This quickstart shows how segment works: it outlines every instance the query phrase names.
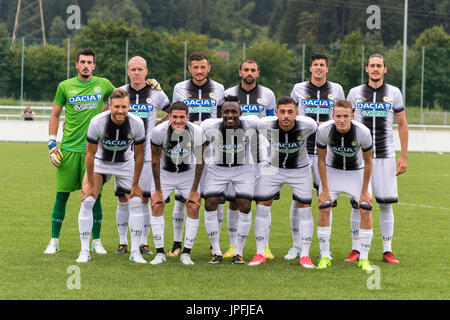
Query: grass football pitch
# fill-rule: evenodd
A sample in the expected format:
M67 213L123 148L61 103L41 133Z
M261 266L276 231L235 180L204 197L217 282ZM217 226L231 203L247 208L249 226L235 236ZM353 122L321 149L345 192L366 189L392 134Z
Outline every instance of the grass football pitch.
M80 191L72 193L68 203L66 217L62 228L59 253L51 256L43 254L50 237L50 222L55 193L55 170L48 160L46 144L7 143L1 142L0 173L0 233L2 248L0 267L4 274L0 282L0 300L45 299L119 299L198 300L251 300L356 299L445 300L450 298L449 255L450 197L450 154L422 153L409 153L407 173L399 177L399 203L394 205L395 229L393 244L394 253L400 261L400 265L390 265L381 261L382 253L378 206L373 207L374 235L369 258L376 267L376 273L368 274L357 268L355 263L347 263L343 261L352 247L349 226L350 206L348 197L341 195L337 207L333 211L333 227L331 239L332 267L325 270L304 269L298 266L298 259L289 262L283 258L292 244L289 223L290 189L283 186L281 199L273 204L270 245L276 258L261 266L234 265L227 258L221 265L209 265L209 243L203 221L203 206L200 213L200 226L191 256L196 265L184 267L177 258L168 258L164 265L140 265L128 261L128 255L113 254L119 242L115 222L116 200L113 194L113 181L104 186L102 202L103 209L102 241L108 252L107 256L92 254L93 260L80 266L75 263L80 247L77 220L80 203ZM172 241L172 200L166 207L165 250L169 252ZM314 198L313 207L315 229L310 254L313 263L318 263L319 249L316 233L317 203ZM244 251L244 260L250 261L256 250L253 226ZM225 213L221 236L221 248L225 252L229 244ZM154 252L153 240L150 232L149 243Z

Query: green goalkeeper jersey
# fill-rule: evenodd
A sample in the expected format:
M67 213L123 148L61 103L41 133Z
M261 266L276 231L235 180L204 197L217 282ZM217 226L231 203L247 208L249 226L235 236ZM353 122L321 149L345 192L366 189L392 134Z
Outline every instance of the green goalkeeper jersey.
M115 88L110 81L104 78L93 76L90 80L85 82L78 79L78 75L72 78L61 82L58 86L54 101L58 105L65 108L65 123L61 147L61 149L73 152L86 152L86 136L90 122L93 117L101 112L102 108L103 102L107 102L109 96Z

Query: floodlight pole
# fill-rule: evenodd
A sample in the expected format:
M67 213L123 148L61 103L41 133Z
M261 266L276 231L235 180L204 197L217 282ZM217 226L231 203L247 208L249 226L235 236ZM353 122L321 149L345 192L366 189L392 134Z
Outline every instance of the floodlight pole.
M407 49L407 25L408 5L408 0L404 0L404 21L403 42L403 56L402 77L402 91L403 101L405 105L406 103L406 69Z

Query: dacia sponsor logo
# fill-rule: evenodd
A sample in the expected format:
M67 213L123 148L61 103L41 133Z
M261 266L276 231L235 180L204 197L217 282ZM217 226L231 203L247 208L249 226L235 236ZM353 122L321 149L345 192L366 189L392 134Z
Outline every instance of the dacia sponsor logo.
M231 144L217 144L217 148L221 151L225 153L238 153L244 151L246 147L247 143L248 142L243 142L245 143Z
M390 103L381 103L373 102L375 103L362 102L358 102L356 106L357 109L364 110L392 110L392 104Z
M283 153L294 153L300 150L301 146L304 144L304 140L299 140L301 141L291 142L272 142L272 144L278 152Z
M212 99L184 99L183 101L186 105L191 106L209 106L213 107L217 105L217 101Z
M263 112L265 108L265 106L263 105L254 105L250 104L250 105L245 104L241 104L240 107L242 112Z
M129 111L134 112L150 112L154 110L154 106L153 105L145 104L131 104L129 110Z
M69 97L69 102L73 104L73 103L90 102L94 101L99 102L103 100L103 98L102 94L95 94L93 95L89 95L77 96Z
M127 140L119 140L107 139L103 139L102 143L104 148L105 149L109 151L122 151L126 149L128 145L129 141Z
M334 105L334 101L332 100L327 100L309 99L302 99L301 101L301 105L307 107L323 107L332 108Z
M351 157L355 156L357 152L357 148L353 147L333 147L331 148L334 153L340 155L344 157Z
M178 147L170 148L166 148L168 147L164 148L165 153L169 158L176 159L182 158L189 154L190 150L189 148Z

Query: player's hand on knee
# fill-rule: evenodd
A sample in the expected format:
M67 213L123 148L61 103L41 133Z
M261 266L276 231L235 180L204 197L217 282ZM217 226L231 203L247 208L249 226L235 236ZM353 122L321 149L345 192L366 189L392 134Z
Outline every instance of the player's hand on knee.
M82 186L81 195L81 199L82 201L88 197L91 196L95 198L96 198L94 192L94 187L89 184L90 183L86 183Z
M60 167L63 156L56 144L56 140L54 139L50 139L48 143L49 153L49 158L52 163L55 167Z
M142 199L143 197L143 192L140 186L139 185L135 185L133 186L132 186L129 198L138 197Z
M195 208L199 208L201 204L201 199L200 194L196 191L191 190L187 200L186 199L186 204L187 206L194 205L197 207Z
M373 202L372 201L372 197L370 193L368 192L362 192L360 196L359 202L358 204L360 209L371 211L372 209Z
M157 81L156 79L147 79L146 82L146 84L150 86L153 90L161 91L162 89L160 85Z
M319 209L324 209L331 208L333 201L329 193L330 192L322 191L319 196L318 201L318 205Z
M155 191L152 195L150 199L150 205L152 209L153 210L161 208L163 209L165 204L162 193L161 191Z

